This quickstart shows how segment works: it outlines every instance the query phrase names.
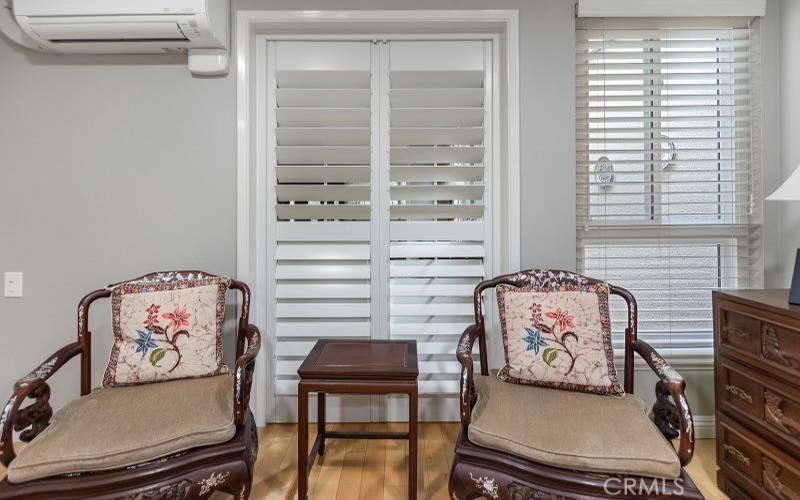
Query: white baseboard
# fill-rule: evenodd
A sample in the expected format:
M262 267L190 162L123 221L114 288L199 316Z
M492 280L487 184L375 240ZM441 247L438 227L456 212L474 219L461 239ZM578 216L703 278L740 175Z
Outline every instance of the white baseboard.
M712 439L716 437L715 432L715 415L693 415L693 420L695 431L695 439Z

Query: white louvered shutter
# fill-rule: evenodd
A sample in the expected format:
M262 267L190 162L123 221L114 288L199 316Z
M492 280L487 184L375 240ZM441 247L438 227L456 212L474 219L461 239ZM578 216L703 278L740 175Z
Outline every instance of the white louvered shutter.
M628 29L577 29L576 47L578 271L626 287L635 294L639 307L639 335L664 353L678 356L712 355L711 289L760 287L762 279L760 233L760 99L758 30L735 28L705 29L646 29L629 20ZM622 303L612 307L616 332L624 332ZM621 348L622 336L615 340Z
M275 297L274 324L276 340L276 396L297 394L297 369L317 339L328 337L370 337L370 306L371 272L370 255L371 103L370 46L368 42L275 42L274 102L275 206L275 242L274 271Z
M489 156L486 124L490 122L487 101L485 42L391 42L390 47L390 231L390 315L389 334L391 339L417 339L420 364L420 389L422 393L453 394L458 392L460 367L454 356L458 337L473 320L472 293L476 284L485 277L487 266L486 233L488 229L486 185L489 178L486 167Z
M296 370L319 338L410 339L417 340L420 372L420 393L449 396L458 394L460 365L454 360L458 337L473 320L472 292L491 267L491 99L491 41L400 41L380 42L319 41L276 41L267 43L267 98L272 104L266 118L269 212L267 271L269 286L268 330L275 332L275 373L276 419L291 419L298 380ZM332 411L362 419L377 415L387 418L404 415L405 398L373 399L370 404L350 397ZM444 419L456 417L457 406L442 398L425 398L421 407L422 418Z

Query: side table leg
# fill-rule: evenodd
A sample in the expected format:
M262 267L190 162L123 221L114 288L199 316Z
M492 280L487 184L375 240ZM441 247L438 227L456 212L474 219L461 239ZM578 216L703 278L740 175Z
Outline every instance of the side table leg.
M306 500L308 487L308 392L301 380L298 386L298 500Z
M320 438L319 454L320 456L324 455L325 449L326 420L326 394L323 392L317 392L317 400L318 416L317 418L318 434Z
M409 390L409 436L408 475L408 494L410 500L416 500L417 496L417 435L418 413L418 393L417 386L415 383Z

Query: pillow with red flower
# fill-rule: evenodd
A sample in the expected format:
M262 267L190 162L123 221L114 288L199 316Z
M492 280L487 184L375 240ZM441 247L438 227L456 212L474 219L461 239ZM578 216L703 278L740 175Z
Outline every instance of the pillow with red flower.
M563 273L559 280L549 279L541 283L534 282L524 287L497 285L497 296L504 346L506 365L498 372L498 378L507 382L606 395L622 395L623 391L614 365L608 304L609 290L605 283L594 282L570 273Z
M198 274L165 273L157 278L126 282L115 285L111 290L112 318L114 342L102 385L109 387L141 384L165 380L215 375L227 371L223 361L223 326L226 292L230 284L230 278Z

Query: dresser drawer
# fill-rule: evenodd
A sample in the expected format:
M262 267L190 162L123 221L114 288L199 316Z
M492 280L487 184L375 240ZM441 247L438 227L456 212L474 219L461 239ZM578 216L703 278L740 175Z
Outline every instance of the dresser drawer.
M754 372L726 358L720 358L716 376L716 387L718 392L719 408L730 413L740 412L751 418L759 421L763 419L763 403L762 399L763 389Z
M784 443L787 450L800 457L800 395L797 390L765 374L724 357L718 359L716 379L718 409L740 421L749 422L758 426L762 430L772 435L768 439Z
M800 470L797 466L797 461L792 459L769 443L723 414L717 413L717 462L726 477L736 478L736 484L755 498L764 498L770 495L780 498L800 498Z
M721 300L715 300L715 342L718 352L727 357L739 360L753 367L778 376L795 385L800 379L800 324L786 317L742 304Z
M729 424L721 423L720 426L717 446L718 464L725 464L746 476L751 480L757 484L761 484L761 474L760 451L754 443L751 436L747 436L747 432L739 432L732 430Z
M762 326L762 322L758 319L738 311L734 311L726 308L721 308L719 312L719 341L721 346L729 347L751 353L758 354L760 351L761 342L760 338Z

